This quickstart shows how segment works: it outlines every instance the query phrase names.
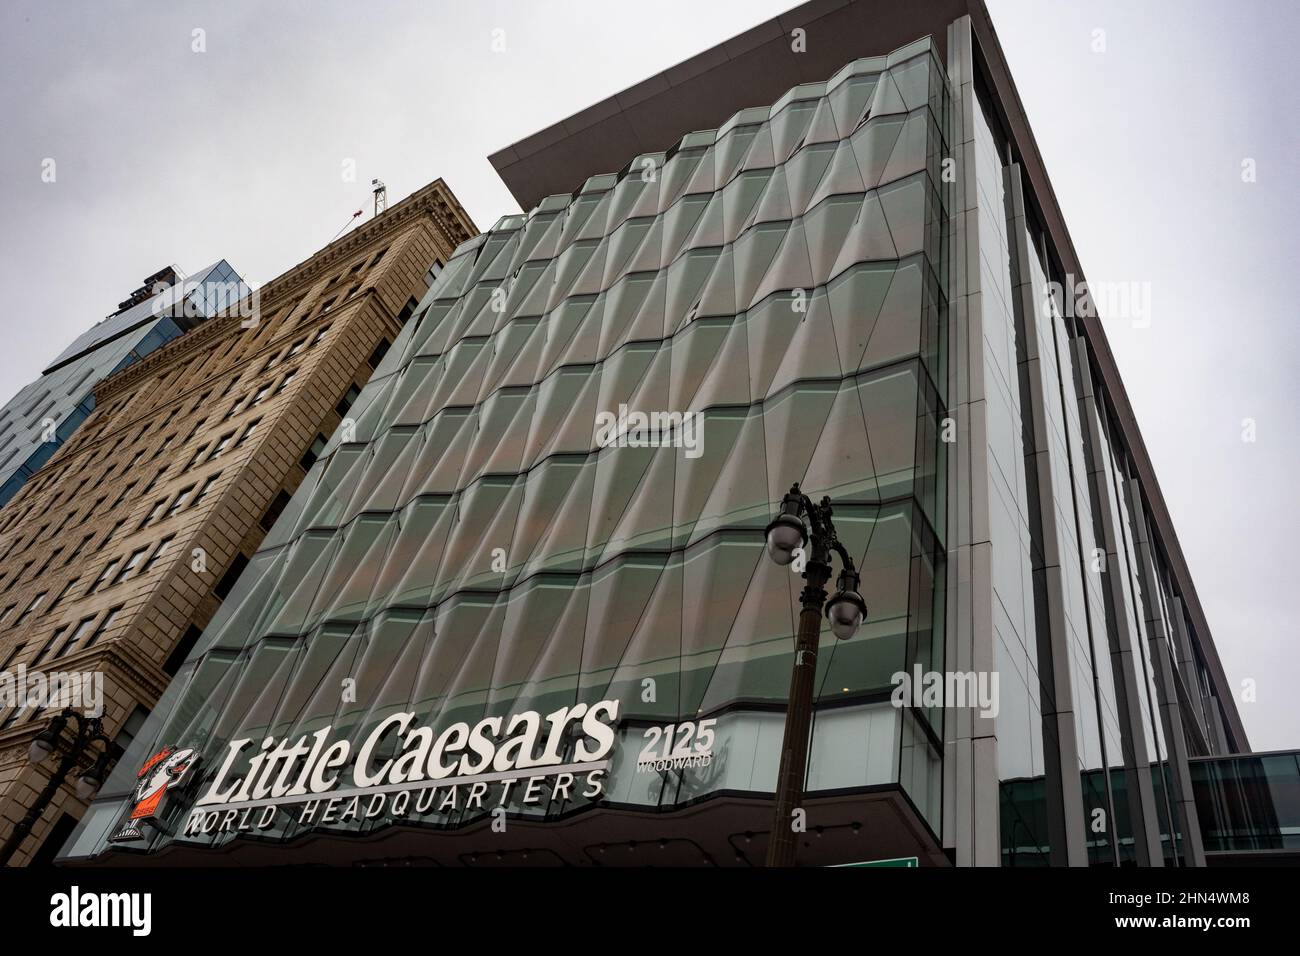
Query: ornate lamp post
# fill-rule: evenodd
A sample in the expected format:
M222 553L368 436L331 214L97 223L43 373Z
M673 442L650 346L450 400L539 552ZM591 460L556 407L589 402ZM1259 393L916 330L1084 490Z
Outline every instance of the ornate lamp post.
M0 849L0 866L6 865L21 845L81 756L96 742L102 742L104 747L90 767L76 779L76 792L81 799L89 799L103 783L110 763L119 748L103 733L101 719L86 717L72 708L67 708L51 719L48 725L32 742L29 749L29 758L34 763L41 763L58 749L69 720L75 722L75 734L71 746L63 755L57 767L36 799Z
M783 498L782 511L766 528L766 544L769 555L778 565L790 565L797 549L807 548L800 616L775 799L773 826L766 862L768 866L794 866L796 841L791 825L792 815L803 799L821 618L823 610L837 639L849 639L855 634L868 613L859 591L860 577L848 552L838 540L831 517L832 510L829 496L817 504L801 492L797 482ZM827 603L825 586L831 577L831 551L838 554L843 565L838 579L836 592Z

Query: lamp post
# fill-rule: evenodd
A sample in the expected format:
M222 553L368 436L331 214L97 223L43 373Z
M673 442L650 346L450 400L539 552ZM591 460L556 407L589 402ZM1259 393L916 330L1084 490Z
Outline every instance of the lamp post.
M101 719L86 717L72 708L67 708L51 719L47 726L32 742L29 749L29 759L35 764L41 763L58 749L70 719L74 722L75 732L71 747L62 756L55 771L26 813L0 848L0 866L7 865L49 804L81 756L96 742L102 742L104 747L90 767L76 779L77 796L88 800L103 783L110 763L117 748L103 732Z
M767 856L767 867L795 865L796 842L791 816L802 801L806 769L819 638L823 610L837 639L849 639L856 633L868 611L859 591L860 577L848 552L837 539L829 496L815 504L795 483L783 499L781 513L765 528L767 553L778 565L787 566L794 560L796 549L806 548L807 559L802 575L806 582L801 594L801 608L775 798L773 825ZM831 551L838 554L843 565L835 593L827 603L826 585L831 577Z

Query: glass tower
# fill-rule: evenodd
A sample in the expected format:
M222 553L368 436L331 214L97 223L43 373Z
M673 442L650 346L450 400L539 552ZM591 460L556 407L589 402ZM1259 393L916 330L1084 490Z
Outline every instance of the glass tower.
M123 308L82 334L46 367L39 378L19 391L0 411L0 506L9 501L21 486L42 466L95 408L94 387L105 378L135 362L208 317L243 298L248 291L242 281L225 260L221 260L183 279L170 270L174 279L145 298Z

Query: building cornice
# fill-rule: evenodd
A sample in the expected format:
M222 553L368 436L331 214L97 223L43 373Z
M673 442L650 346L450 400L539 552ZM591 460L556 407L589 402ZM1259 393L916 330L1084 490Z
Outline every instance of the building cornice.
M402 200L385 212L363 224L303 262L264 284L255 291L261 309L273 309L361 250L383 242L422 219L430 220L452 249L478 234L475 225L442 180L438 179ZM202 321L196 328L166 344L141 360L100 382L95 390L97 404L102 404L165 365L199 349L229 331L246 318L237 312Z

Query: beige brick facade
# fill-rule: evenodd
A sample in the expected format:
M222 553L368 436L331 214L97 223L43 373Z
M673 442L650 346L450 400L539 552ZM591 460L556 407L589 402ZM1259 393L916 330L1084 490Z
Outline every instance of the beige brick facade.
M312 450L334 431L354 394L370 376L377 349L393 339L427 286L429 269L477 231L446 185L439 179L258 290L254 317L247 310L209 320L98 386L94 414L0 512L0 671L103 673L104 732L115 739L151 709L218 605L239 566L249 558L310 465ZM0 840L7 838L55 770L57 756L33 765L27 755L30 743L59 708L30 707L0 703ZM10 861L13 866L31 861L54 829L59 842L86 806L74 793L71 779L94 759L95 751L83 757Z

